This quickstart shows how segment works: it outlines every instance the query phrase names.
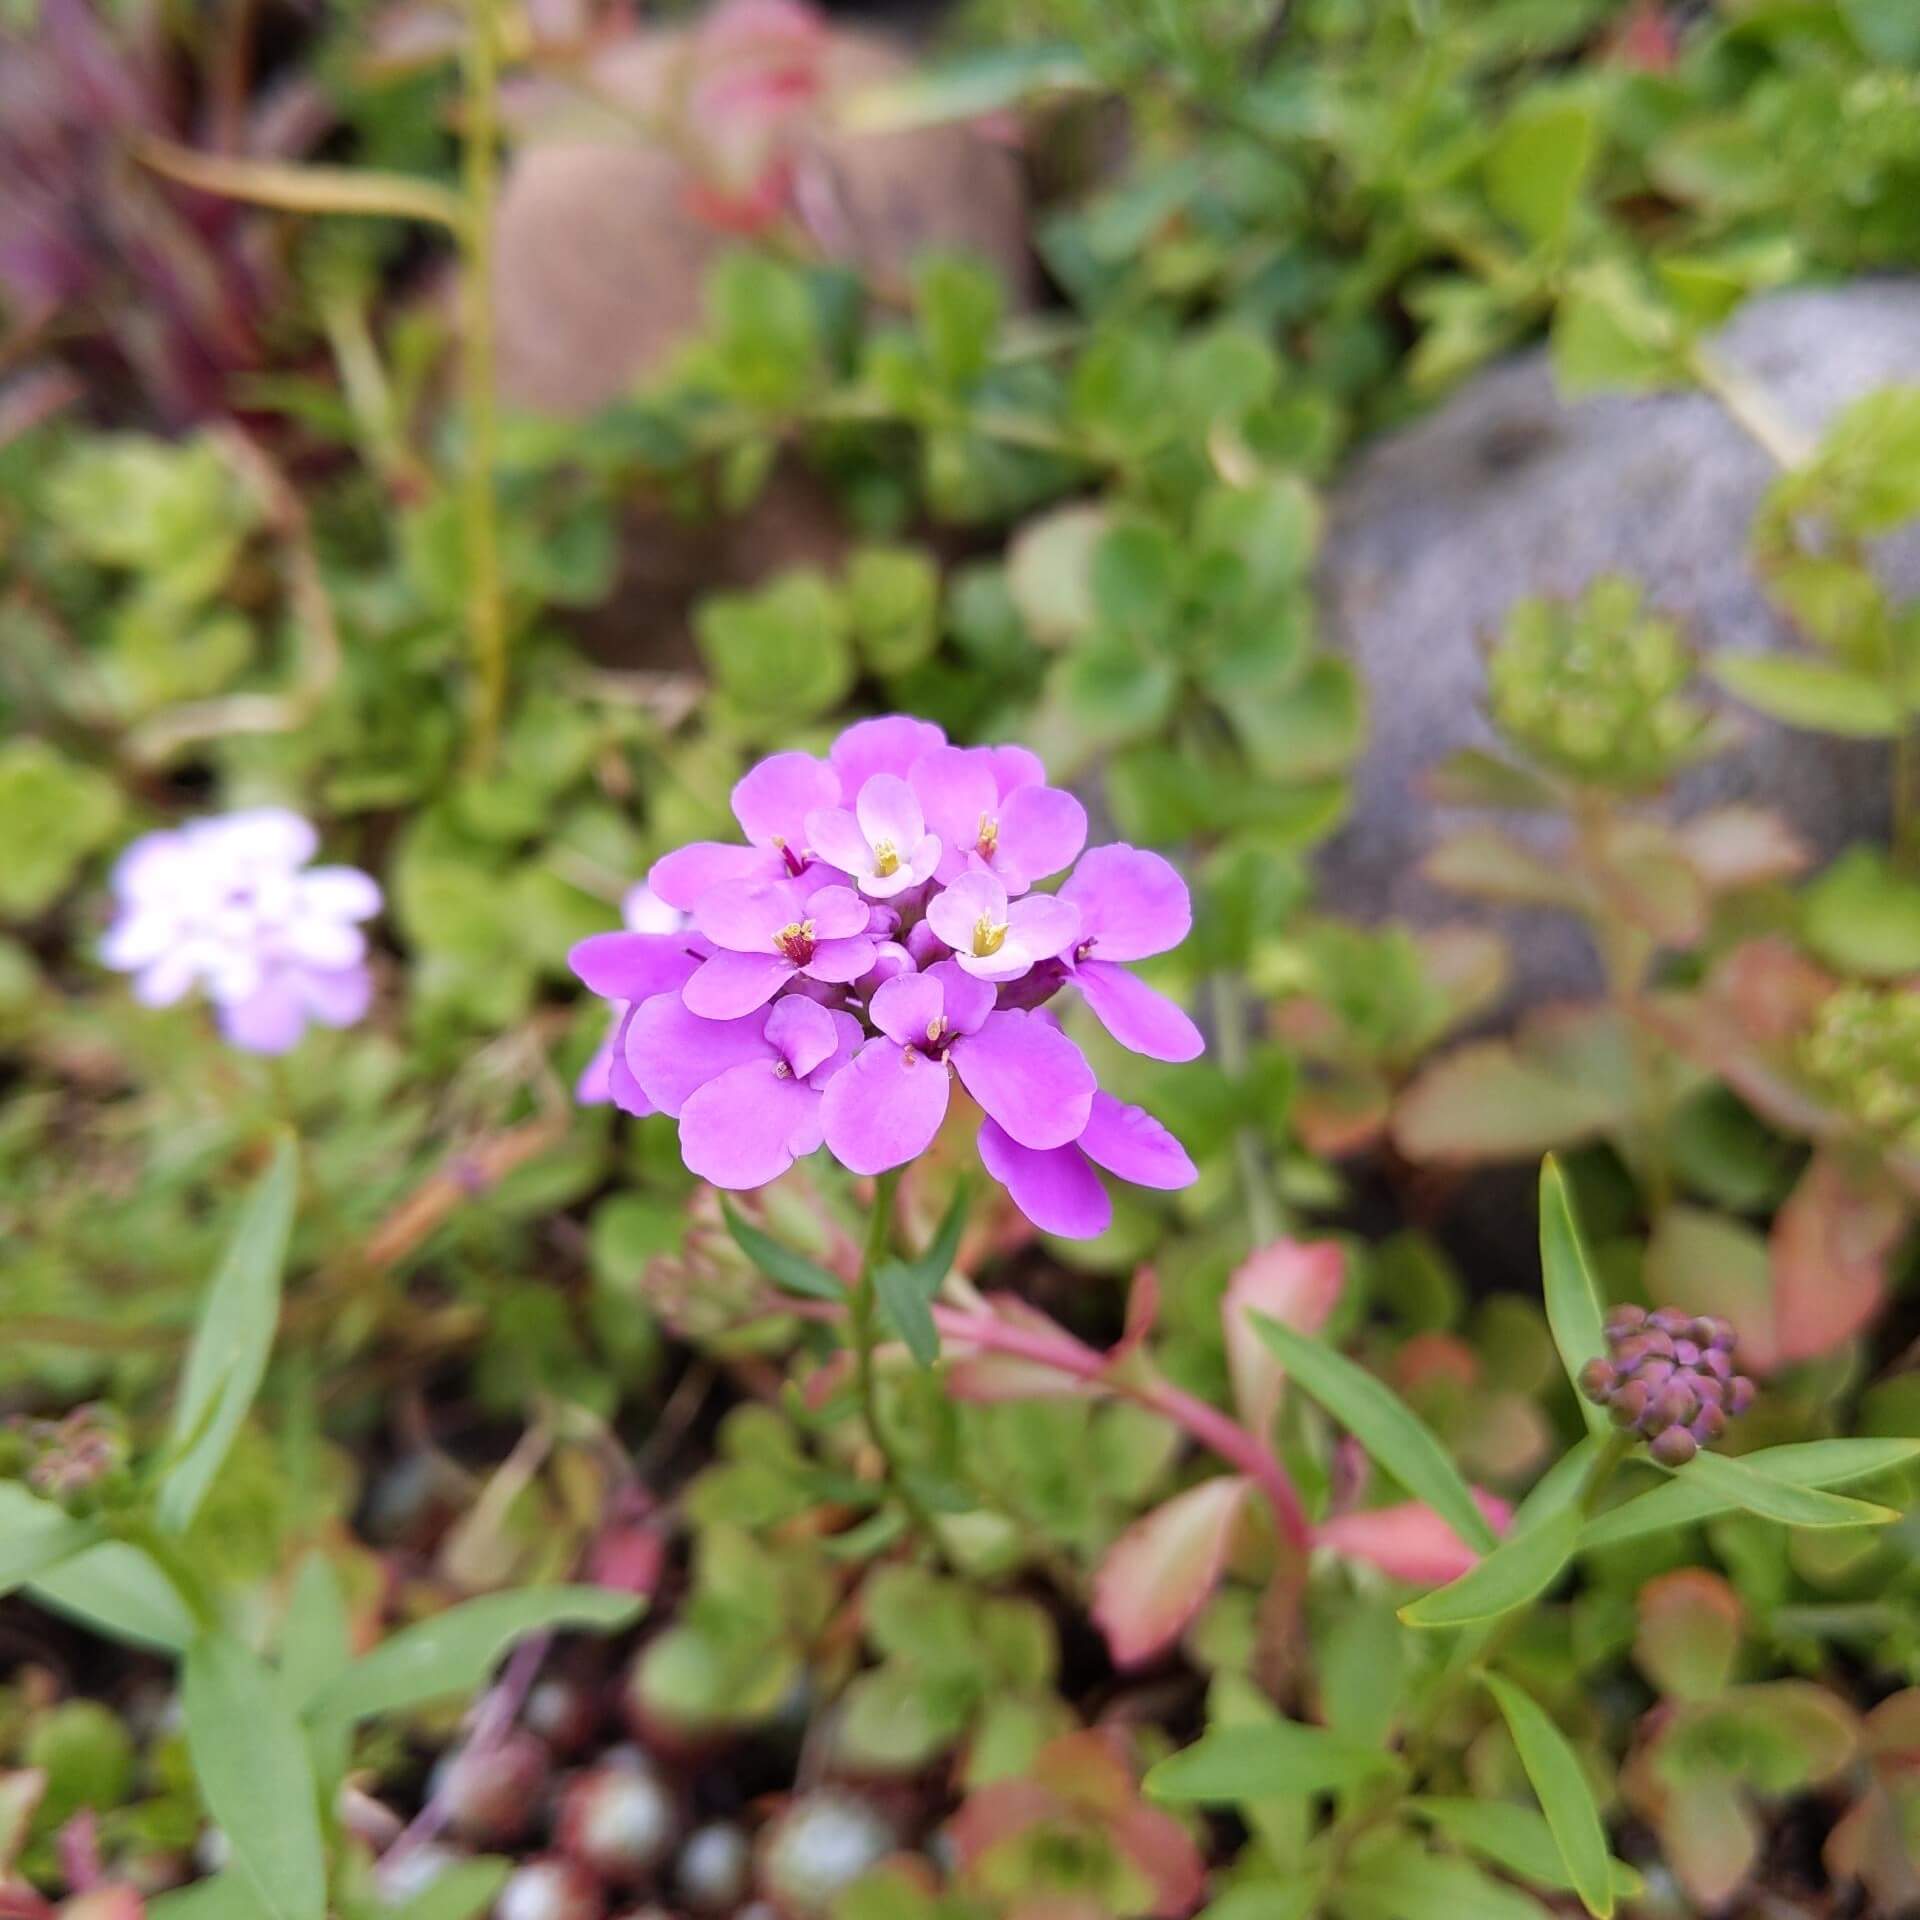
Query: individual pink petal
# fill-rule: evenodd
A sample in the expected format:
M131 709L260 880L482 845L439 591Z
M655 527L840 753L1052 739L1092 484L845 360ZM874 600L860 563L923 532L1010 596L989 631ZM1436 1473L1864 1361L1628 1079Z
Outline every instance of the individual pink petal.
M867 843L876 849L889 846L897 858L904 858L927 831L923 811L911 784L904 778L882 772L871 777L860 790L855 803L856 818Z
M1044 784L1046 776L1044 764L1038 755L1025 747L1009 744L989 747L982 750L993 772L998 798L1002 801L1021 788Z
M1430 1507L1416 1501L1349 1513L1326 1520L1315 1530L1315 1541L1345 1557L1360 1560L1407 1584L1429 1587L1447 1584L1472 1569L1480 1557ZM1511 1507L1491 1494L1475 1489L1474 1499L1496 1533L1504 1533L1511 1519Z
M621 902L622 918L627 930L650 934L678 933L685 924L685 914L659 897L649 885L643 882L628 889Z
M730 884L767 884L779 878L785 869L778 855L757 847L714 842L694 842L664 856L649 869L648 884L658 898L676 910L692 913L703 894L718 886Z
M849 1013L830 1009L829 1015L833 1028L833 1047L807 1077L807 1084L817 1092L823 1092L842 1069L849 1065L867 1037L859 1020Z
M307 968L299 970L294 982L309 1016L323 1025L338 1029L354 1025L364 1018L371 1004L373 991L371 975L364 965L331 970Z
M1095 1092L1088 1122L1076 1144L1079 1150L1098 1165L1132 1184L1163 1190L1176 1190L1190 1185L1197 1179L1197 1169L1177 1139L1142 1107L1125 1104L1106 1092Z
M284 808L264 807L237 811L200 824L217 837L233 858L269 867L293 868L305 865L319 848L318 832L303 816Z
M302 911L339 919L360 920L371 918L381 910L382 892L371 877L355 868L343 866L324 866L310 869L299 876L298 887Z
M872 966L877 949L870 937L863 934L854 937L816 941L811 958L802 971L816 980L836 984L848 984L861 978Z
M977 926L983 921L992 926L1006 926L1009 902L1006 890L997 876L981 869L962 874L929 902L925 919L938 937L958 954L972 956Z
M276 1055L289 1051L303 1037L307 1014L296 981L284 975L264 982L253 995L218 1008L218 1022L223 1035L236 1046L259 1054Z
M769 1011L763 1033L767 1044L781 1057L793 1077L804 1081L833 1053L837 1039L833 1016L825 1007L800 995L783 996Z
M814 1151L821 1142L820 1095L789 1075L777 1074L773 1061L761 1060L734 1066L699 1088L686 1101L679 1120L682 1156L688 1169L715 1186L735 1190L759 1187L785 1173L796 1159Z
M834 939L864 934L869 931L871 911L868 903L853 889L838 885L831 885L812 890L805 898L804 918L812 923L816 939Z
M942 982L930 974L908 974L886 982L874 994L868 1006L869 1017L878 1030L901 1046L924 1047L929 1044L930 1030L943 1016L945 999Z
M996 990L992 985L965 972L954 960L937 961L926 970L941 986L948 1029L956 1036L977 1033L996 1008Z
M335 970L353 966L364 958L366 951L365 935L358 926L315 915L299 915L281 926L277 950L279 958L324 970Z
M1042 1150L1069 1144L1085 1129L1096 1085L1094 1073L1076 1046L1037 1014L1025 1011L995 1011L976 1032L955 1043L952 1062L969 1094L1018 1144Z
M775 939L784 928L800 921L804 910L794 888L786 884L762 885L730 882L703 893L693 916L699 932L724 951L761 955L773 952Z
M820 1107L826 1143L838 1161L856 1174L876 1174L912 1160L930 1144L945 1117L950 1079L945 1067L882 1036L869 1041L828 1084Z
M610 1072L614 1056L614 1035L621 1023L621 1017L617 1015L606 1036L578 1075L574 1087L574 1098L578 1105L602 1105L611 1102Z
M732 792L733 812L747 838L763 847L793 848L796 852L808 845L806 818L814 809L836 807L841 797L839 778L829 764L803 752L780 752L760 762L738 781Z
M1167 1062L1186 1062L1204 1052L1204 1038L1189 1016L1174 1002L1147 985L1122 966L1087 959L1074 968L1072 978L1088 1006L1115 1040L1135 1053Z
M643 1092L656 1108L676 1117L691 1093L734 1065L772 1057L763 1035L765 1016L752 1013L737 1019L705 1019L688 1009L680 996L666 993L636 1007L627 1027L622 1056Z
M1111 1202L1104 1187L1080 1149L1070 1145L1042 1151L1020 1146L990 1116L982 1120L978 1138L979 1155L989 1174L1005 1188L1022 1214L1040 1230L1063 1238L1084 1239L1097 1238L1111 1224Z
M856 990L869 997L890 980L915 971L915 963L907 947L895 941L877 940L874 963L856 984Z
M1009 944L1017 944L1029 963L1056 957L1073 944L1079 930L1078 912L1071 904L1052 895L1036 894L1013 901L1008 908Z
M1088 824L1084 807L1073 795L1040 784L1018 788L1008 796L998 815L993 864L1004 876L1017 875L1022 887L1066 869L1084 848Z
M871 875L874 865L873 853L853 812L846 808L835 807L816 810L807 817L806 829L810 848L821 860L844 873L858 878Z
M646 1117L659 1110L641 1086L627 1058L627 1039L637 1007L629 1005L623 1012L610 1038L610 1057L606 1081L608 1097L620 1110L636 1117Z
M1092 1617L1106 1637L1114 1663L1124 1669L1145 1663L1171 1646L1204 1605L1221 1578L1252 1483L1242 1477L1230 1475L1207 1480L1161 1504L1129 1527L1108 1551L1094 1578Z
M1282 1239L1254 1251L1232 1274L1221 1308L1226 1350L1236 1403L1243 1424L1262 1437L1269 1435L1282 1397L1285 1375L1278 1358L1258 1335L1248 1315L1258 1312L1309 1336L1323 1330L1345 1285L1345 1254L1337 1242Z
M611 932L591 936L575 944L568 954L568 966L590 991L606 999L637 1002L681 987L700 961L688 948L690 935Z
M1083 940L1090 940L1098 957L1109 962L1134 960L1167 951L1184 939L1191 928L1191 904L1185 881L1163 856L1118 842L1086 852L1059 893L1079 907Z
M944 747L924 755L913 768L912 784L922 806L928 828L941 840L940 873L950 879L965 870L967 856L978 844L983 823L995 817L999 806L999 791L994 774L991 750Z
M844 795L856 796L870 778L881 772L905 779L923 754L945 745L945 733L933 723L902 715L890 715L859 722L840 733L831 750L831 761L840 778Z
M683 987L680 997L690 1012L710 1022L723 1022L752 1014L769 1000L796 971L791 961L776 953L756 954L721 951L704 961Z

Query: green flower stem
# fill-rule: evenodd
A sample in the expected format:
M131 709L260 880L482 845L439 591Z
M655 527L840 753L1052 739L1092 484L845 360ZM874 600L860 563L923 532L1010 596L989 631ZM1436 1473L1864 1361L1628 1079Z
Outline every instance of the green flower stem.
M499 557L497 496L498 430L495 314L493 296L498 109L498 29L495 0L468 0L469 29L464 40L463 210L460 303L464 426L460 499L467 576L468 622L474 677L469 754L470 766L482 771L493 759L504 713L507 688L507 635Z
M1259 1249L1279 1238L1282 1229L1281 1216L1273 1191L1263 1143L1256 1128L1244 1124L1235 1131L1234 1152L1252 1248ZM1214 974L1210 984L1216 1046L1221 1069L1230 1081L1239 1082L1248 1070L1248 1013L1238 981L1226 973Z
M932 1516L908 1482L881 1418L875 1354L878 1341L877 1271L891 1253L893 1222L900 1172L895 1168L877 1176L872 1213L859 1274L849 1300L848 1328L855 1355L857 1397L867 1437L881 1460L884 1482L921 1536L939 1553L941 1542Z

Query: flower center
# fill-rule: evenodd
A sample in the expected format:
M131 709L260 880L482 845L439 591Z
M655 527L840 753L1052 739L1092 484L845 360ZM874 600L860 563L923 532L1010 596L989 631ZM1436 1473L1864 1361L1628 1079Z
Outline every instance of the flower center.
M784 1058L775 1060L773 1066L773 1073L775 1078L785 1078L792 1077L793 1070L790 1064Z
M941 1013L934 1016L928 1023L926 1030L926 1037L929 1047L937 1049L948 1030L949 1023L945 1015Z
M814 921L808 920L788 924L775 935L774 944L776 951L797 967L803 967L811 961L815 947Z
M898 871L901 861L892 840L883 840L875 844L873 851L876 877L888 877Z
M1004 943L1008 930L1007 922L997 923L984 913L976 922L973 930L972 951L974 957L989 957L999 952Z
M999 831L997 818L983 813L980 819L975 849L984 857L990 859L996 849Z

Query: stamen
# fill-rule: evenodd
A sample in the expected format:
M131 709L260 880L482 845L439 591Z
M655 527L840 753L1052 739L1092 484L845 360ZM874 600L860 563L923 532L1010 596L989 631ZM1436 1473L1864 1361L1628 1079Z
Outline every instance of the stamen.
M812 920L790 923L775 935L774 944L776 950L796 966L803 967L811 961L815 946L815 928Z
M973 932L972 952L975 957L989 957L997 953L1004 943L1008 930L1008 923L995 923L984 913L976 922Z
M929 1045L937 1047L948 1029L948 1021L942 1012L933 1017L929 1022L926 1029L926 1038Z
M991 858L997 846L998 832L997 818L983 813L980 818L975 849L984 857Z
M890 840L882 840L874 845L875 874L879 877L888 877L898 871L901 862L894 845Z
M783 1078L792 1077L792 1069L789 1063L784 1059L777 1059L774 1064L773 1072L775 1078Z

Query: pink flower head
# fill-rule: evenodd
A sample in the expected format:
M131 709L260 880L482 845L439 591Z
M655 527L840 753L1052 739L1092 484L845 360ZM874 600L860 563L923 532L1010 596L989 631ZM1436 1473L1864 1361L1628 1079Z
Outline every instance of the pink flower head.
M910 1162L939 1132L956 1079L984 1114L979 1148L989 1170L1044 1230L1081 1237L1103 1232L1112 1211L1101 1173L1168 1190L1196 1177L1184 1150L1150 1115L1098 1093L1092 1069L1043 1004L1069 980L1124 1043L1168 1059L1192 1058L1201 1040L1179 1008L1134 980L1121 963L1174 946L1191 921L1185 886L1164 859L1123 846L1081 853L1087 823L1077 800L1047 787L1041 762L1023 747L951 748L933 724L894 714L846 728L826 759L786 752L759 763L734 788L733 805L748 844L688 846L654 864L646 913L660 931L602 935L574 949L574 971L617 1009L608 1056L582 1084L631 1112L678 1118L686 1165L718 1186L757 1187L821 1144L852 1172L872 1175ZM1079 859L1057 896L1030 888Z
M750 845L744 847L722 842L694 842L656 861L647 878L651 891L664 905L690 914L706 891L730 881L763 884L802 872L806 865L806 820L810 811L837 806L841 796L840 777L832 766L802 752L778 753L757 764L733 787L732 809Z
M1121 963L1166 952L1183 940L1192 925L1188 890L1176 870L1160 855L1120 843L1092 849L1083 856L1058 896L1078 909L1080 926L1070 959L1070 979L1112 1038L1132 1051L1163 1061L1182 1062L1198 1057L1205 1043L1191 1019L1172 1001L1139 981Z
M174 1005L197 986L213 1004L224 1037L248 1051L278 1054L298 1043L309 1021L344 1028L363 1018L372 997L362 924L381 909L381 890L367 874L347 866L310 866L319 837L308 821L284 809L242 811L143 836L123 853L111 878L119 909L100 949L105 965L134 975L134 995L149 1006Z
M858 980L874 963L876 947L869 933L869 906L850 888L834 884L811 886L803 879L758 886L735 881L703 893L694 913L697 927L717 949L687 981L683 994L690 1012L720 1021L753 1012L798 974L831 985Z
M1072 795L1046 786L1039 758L1019 747L977 748L940 747L920 757L911 779L930 827L942 844L938 877L948 883L974 865L990 868L1011 895L1023 893L1035 882L1072 865L1086 843L1086 811Z
M1077 1047L1044 1020L1026 1011L996 1011L992 986L943 961L926 972L891 979L876 992L867 1012L878 1032L828 1088L823 1110L826 1142L838 1160L857 1173L876 1174L912 1160L930 1144L946 1114L952 1070L982 1109L1019 1143L1042 1150L1063 1145L1084 1131L1095 1089L1094 1074Z
M1070 903L1053 895L1029 895L1010 903L1006 889L995 874L977 869L963 874L927 904L926 923L951 950L960 969L979 978L997 983L1017 980L1039 962L1054 958L1073 945L1080 931L1079 913Z
M823 861L847 874L868 898L885 901L931 879L942 854L940 839L927 831L919 798L910 783L890 773L875 773L860 787L854 808L821 808L806 817L807 841Z

